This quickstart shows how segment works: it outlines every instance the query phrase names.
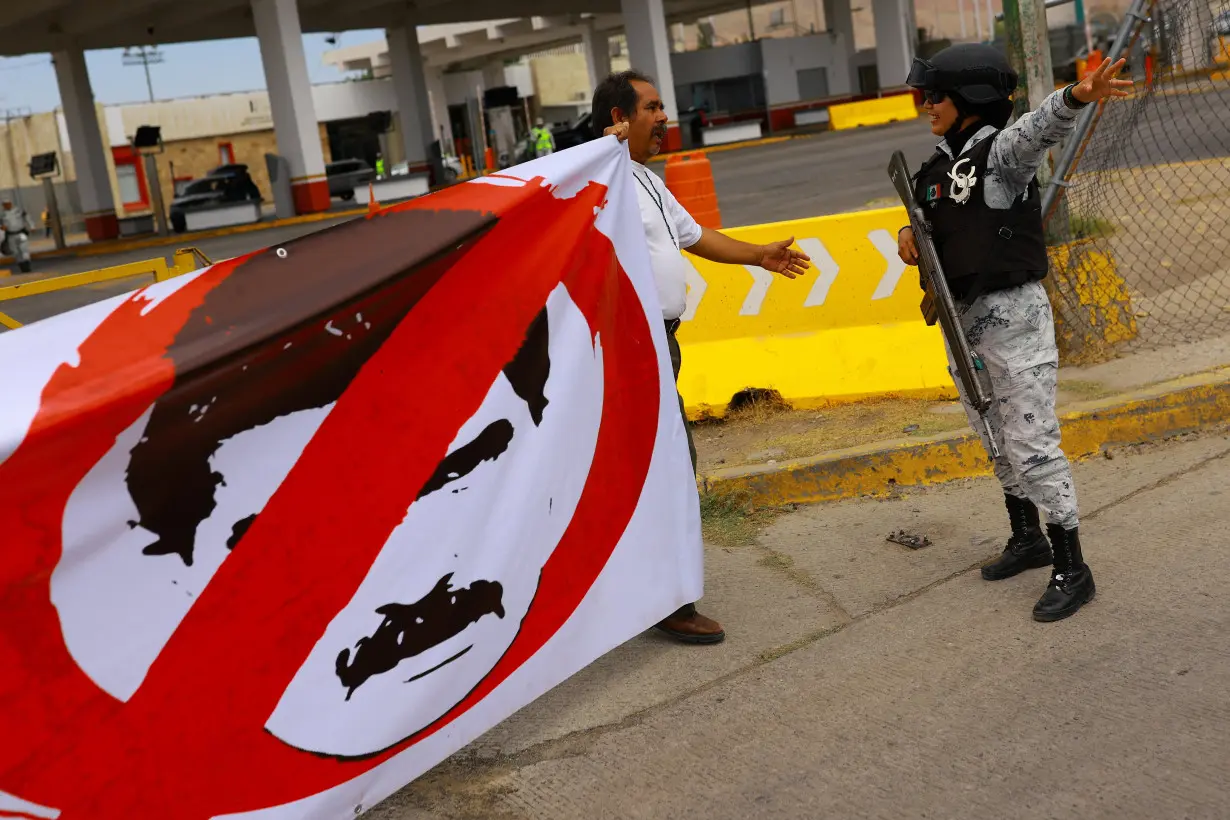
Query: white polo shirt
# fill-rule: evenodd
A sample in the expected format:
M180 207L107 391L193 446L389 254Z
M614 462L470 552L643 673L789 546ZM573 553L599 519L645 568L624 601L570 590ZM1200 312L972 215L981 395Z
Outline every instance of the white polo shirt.
M680 317L686 308L686 281L690 264L679 251L697 243L702 235L702 228L677 201L660 178L643 165L633 161L632 166L641 217L648 245L653 273L662 309L664 320L672 320Z

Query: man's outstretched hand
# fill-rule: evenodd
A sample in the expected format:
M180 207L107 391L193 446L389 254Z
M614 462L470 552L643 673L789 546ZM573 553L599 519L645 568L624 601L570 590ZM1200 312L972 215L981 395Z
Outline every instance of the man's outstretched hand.
M792 237L788 239L760 246L761 257L757 264L763 269L779 273L788 278L792 279L806 272L810 258L801 251L788 247L795 241Z

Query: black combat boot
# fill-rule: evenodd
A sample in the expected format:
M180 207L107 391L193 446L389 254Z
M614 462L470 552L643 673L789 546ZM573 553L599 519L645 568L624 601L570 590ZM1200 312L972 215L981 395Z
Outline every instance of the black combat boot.
M1002 580L1016 575L1025 570L1044 567L1050 564L1052 559L1051 549L1041 528L1038 510L1030 500L1005 494L1004 498L1011 522L1012 534L1001 557L980 569L984 580Z
M1066 531L1062 526L1048 524L1046 529L1054 550L1054 569L1047 589L1033 609L1033 617L1036 621L1049 622L1064 619L1074 614L1086 603L1093 599L1095 592L1093 576L1083 559L1077 527Z

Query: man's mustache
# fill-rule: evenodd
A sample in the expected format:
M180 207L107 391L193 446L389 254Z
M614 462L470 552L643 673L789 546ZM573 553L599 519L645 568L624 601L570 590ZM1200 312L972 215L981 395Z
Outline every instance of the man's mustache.
M655 125L653 129L652 134L660 138L664 138L667 132L667 126L663 124L664 125Z

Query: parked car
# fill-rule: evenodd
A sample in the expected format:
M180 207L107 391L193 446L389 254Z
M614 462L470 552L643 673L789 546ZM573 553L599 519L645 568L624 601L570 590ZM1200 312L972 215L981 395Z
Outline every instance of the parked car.
M440 158L443 175L443 180L440 184L450 184L456 181L462 174L462 167L460 159L454 156L445 156ZM408 175L409 171L409 162L402 162L393 166L390 172L390 176Z
M187 183L182 192L172 200L169 211L171 226L178 233L186 230L186 213L227 202L262 201L262 195L248 173L246 165L227 165L216 169L205 177Z
M551 132L554 139L556 152L587 142L594 139L591 123L592 117L590 112L585 112L572 122L564 125L556 125L551 128Z
M326 167L326 173L331 197L339 197L344 200L352 200L354 196L354 188L361 186L365 186L375 178L375 173L371 166L361 159L344 159L329 163Z

